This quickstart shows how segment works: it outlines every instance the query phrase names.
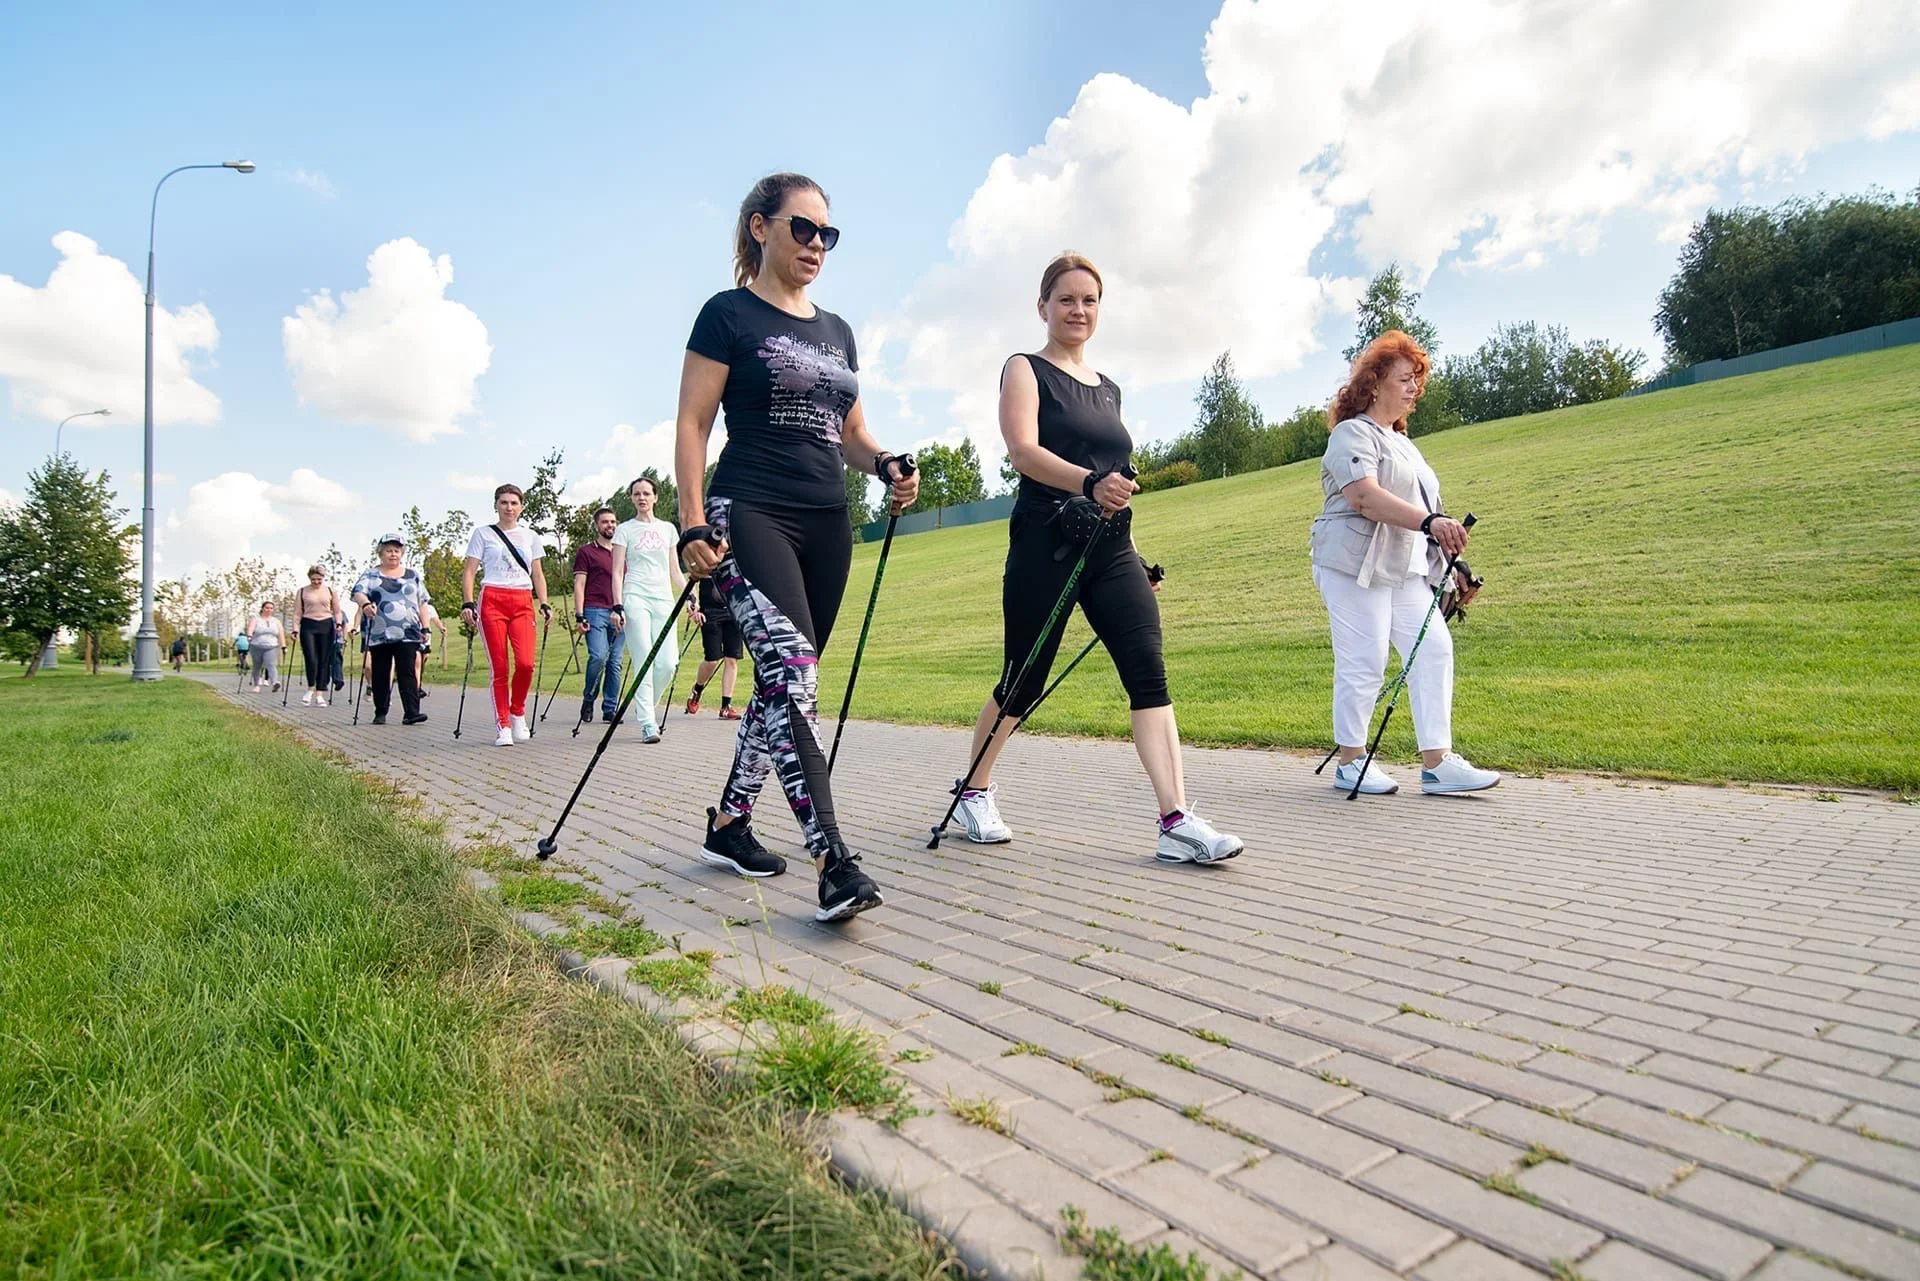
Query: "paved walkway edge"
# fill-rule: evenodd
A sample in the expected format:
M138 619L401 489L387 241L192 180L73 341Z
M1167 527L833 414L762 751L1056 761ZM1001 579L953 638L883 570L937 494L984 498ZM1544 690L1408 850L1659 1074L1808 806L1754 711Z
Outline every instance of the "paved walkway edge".
M1057 1239L1020 1214L1005 1207L991 1191L951 1169L880 1122L850 1111L821 1116L831 1169L850 1185L877 1192L928 1230L948 1242L969 1272L992 1281L1066 1281L1081 1275L1081 1261L1062 1250ZM549 943L561 972L644 1010L673 1030L690 1051L720 1072L738 1072L739 1054L721 1047L739 1033L725 1024L690 1016L678 1003L626 978L629 961L614 957L590 957ZM543 940L566 933L569 926L537 912L512 913L513 923ZM478 890L491 891L497 879L477 869L467 869L467 881ZM898 1030L838 1015L882 1039ZM927 1103L920 1088L901 1078L918 1106Z

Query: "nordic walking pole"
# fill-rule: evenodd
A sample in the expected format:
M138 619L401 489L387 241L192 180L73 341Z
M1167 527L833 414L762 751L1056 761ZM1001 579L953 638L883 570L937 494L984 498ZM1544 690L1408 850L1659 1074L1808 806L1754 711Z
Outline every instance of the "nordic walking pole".
M543 722L557 696L558 690L566 675L576 667L579 647L582 634L576 625L568 624L568 628L573 634L573 642L568 659L547 698L546 709L539 712L538 719ZM538 702L538 694L536 689L536 705Z
M1377 750L1395 708L1400 693L1405 689L1412 664L1437 609L1446 584L1452 576L1459 557L1457 553L1449 558L1420 629L1407 653L1401 669L1394 681L1390 697L1380 723L1362 760L1362 767L1353 787L1346 797L1349 801L1357 798L1374 754ZM1463 528L1471 528L1475 522L1475 517L1470 511L1461 521Z
M368 683L366 671L369 661L364 631L359 637L361 644L361 661L355 672L354 715L351 724L357 726L359 720L362 700Z
M538 684L541 665L550 632L552 610L550 606L542 603L543 617L539 643L535 658L535 671L533 685L536 712L538 709ZM528 739L534 736L538 717L529 717L527 721Z
M679 616L698 583L697 579L689 578L653 644L628 681L622 697L581 777L548 835L536 843L537 857L544 862L557 851L557 839L572 809L577 802L620 722L638 693L643 677L672 633ZM709 540L716 544L720 541L716 535L708 533Z
M1055 625L1072 602L1081 575L1093 550L1109 527L1111 518L1103 518L1075 565L1061 594L1041 630L1034 646L1020 668L1017 676L1006 688L1010 697L1016 695L1032 666L1051 638ZM953 789L953 800L940 822L931 829L932 836L926 848L937 849L965 791L993 743L1000 727L1008 715L1007 708L1003 705L981 747L974 757L965 776Z
M675 701L677 690L677 676L686 654L700 630L689 625L685 640L676 659L676 665L665 703L666 713L670 713ZM656 724L663 737L667 727L668 715L661 712L660 708L656 707Z
M453 736L457 741L461 733L461 723L464 711L464 702L473 666L473 630L467 629L466 661Z
M890 504L888 522L861 631L852 663L829 756L828 773L832 772L851 703L890 550L901 509L898 503ZM916 464L911 455L902 455L898 457L901 480L914 474Z

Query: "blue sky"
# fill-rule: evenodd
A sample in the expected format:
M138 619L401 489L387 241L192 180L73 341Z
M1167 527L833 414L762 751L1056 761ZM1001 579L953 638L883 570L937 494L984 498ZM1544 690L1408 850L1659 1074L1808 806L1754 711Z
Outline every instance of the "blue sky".
M1332 138L1353 149L1394 126L1386 81L1345 96L1340 120L1302 124L1341 92L1311 82L1298 18L1238 0L1221 19L1215 84L1202 53L1220 3L987 3L955 7L876 5L583 6L536 17L516 5L340 5L294 14L243 6L70 5L17 8L0 49L0 113L18 123L1 142L0 273L29 304L60 260L55 233L78 232L139 276L150 184L173 165L248 157L258 174L184 173L169 183L160 206L158 292L165 309L202 305L219 329L217 347L188 354L192 382L219 398L217 420L159 429L164 573L229 564L241 550L293 561L370 538L406 506L484 508L483 482L522 478L546 446L565 447L575 477L619 476L661 442L690 320L706 295L728 285L730 215L748 184L771 168L799 168L823 181L846 235L813 295L873 339L868 419L890 447L969 430L991 448L991 354L1038 342L1020 285L1069 241L1113 265L1107 324L1116 340L1089 353L1121 377L1137 436L1163 438L1188 424L1194 377L1217 346L1233 345L1269 412L1324 400L1338 380L1354 285L1388 256L1413 263L1448 350L1471 349L1496 321L1538 319L1651 348L1653 299L1673 268L1674 229L1708 202L1920 184L1920 140L1903 115L1870 138L1857 110L1831 99L1817 47L1806 75L1760 86L1710 153L1666 137L1657 116L1622 123L1626 141L1506 138L1519 160L1445 127L1485 109L1459 84L1475 38L1509 52L1582 40L1550 26L1431 37L1418 46L1457 63L1419 118L1432 143L1383 159L1358 196L1266 220L1259 208L1307 189L1298 161ZM431 370L440 340L300 401L282 325L314 292L363 290L373 250L404 237L451 261L451 284L422 302L421 327L477 316L491 351L483 374ZM88 407L87 362L137 379L139 306L116 294L59 333L19 310L11 330L0 291L0 489L17 495L52 442L51 406ZM139 508L138 400L67 428L67 449L115 476L128 509ZM433 437L353 415L427 385L473 401ZM1559 170L1537 155L1602 145L1629 148L1646 176L1638 200L1598 194L1604 162ZM1152 180L1201 128L1215 164L1180 190ZM1897 58L1858 73L1868 105L1912 92ZM1519 226L1522 247L1502 260L1475 261L1491 233ZM1328 5L1315 38L1365 44ZM1548 71L1529 82L1543 97L1584 91ZM1533 218L1533 191L1562 193L1552 218ZM1487 164L1484 206L1466 168ZM1594 84L1593 113L1620 102ZM1292 185L1221 190L1239 178Z

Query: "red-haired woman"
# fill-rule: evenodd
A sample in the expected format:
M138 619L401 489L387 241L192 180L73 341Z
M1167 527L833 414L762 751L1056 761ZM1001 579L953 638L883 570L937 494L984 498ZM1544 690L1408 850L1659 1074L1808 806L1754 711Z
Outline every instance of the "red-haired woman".
M1408 334L1391 329L1363 349L1328 410L1332 426L1320 473L1326 502L1310 533L1313 574L1329 613L1335 660L1333 721L1340 762L1332 786L1350 791L1361 772L1372 711L1382 683L1390 644L1406 656L1426 618L1447 559L1465 549L1469 531L1443 512L1438 478L1407 434L1407 422L1431 372L1429 356ZM1430 795L1479 791L1499 783L1499 773L1479 768L1452 750L1453 643L1445 622L1435 611L1407 679L1411 710L1422 761L1422 791ZM1392 794L1399 786L1378 764L1367 765L1362 792Z
M1002 844L1014 838L998 813L991 771L1006 741L1043 691L1064 630L1065 617L1042 636L1082 550L1066 533L1068 503L1084 498L1098 505L1107 522L1077 584L1075 599L1111 656L1129 699L1134 742L1158 802L1157 859L1168 862L1216 863L1237 856L1244 848L1240 838L1216 831L1191 808L1186 795L1179 738L1163 658L1160 616L1148 568L1130 540L1131 497L1138 487L1128 475L1133 443L1122 420L1118 385L1085 363L1085 347L1097 328L1104 283L1091 261L1074 253L1056 257L1043 272L1037 306L1048 337L1039 353L1010 356L1001 377L999 419L1009 458L1022 477L1009 525L1009 547L1003 579L1004 655L1003 677L979 715L968 760L981 753L1004 706L1007 718L971 778L955 781L960 797L955 812L969 841ZM1038 656L1016 688L1010 688L1038 644Z
M758 181L741 204L735 230L735 288L710 298L695 321L684 358L677 416L676 467L683 558L693 577L712 576L754 662L754 694L741 721L734 762L717 809L710 809L701 860L753 878L780 874L785 861L761 846L748 827L753 804L769 770L776 772L819 873L817 920L842 920L880 904L883 896L842 841L834 814L826 760L816 729L817 658L827 642L846 586L852 542L845 487L846 469L878 476L901 506L912 504L919 484L894 455L880 449L865 423L856 375L858 360L851 327L806 295L841 233L828 223L829 202L818 184L798 174L779 173ZM702 493L708 443L716 412L724 407L728 437L712 479L711 494Z

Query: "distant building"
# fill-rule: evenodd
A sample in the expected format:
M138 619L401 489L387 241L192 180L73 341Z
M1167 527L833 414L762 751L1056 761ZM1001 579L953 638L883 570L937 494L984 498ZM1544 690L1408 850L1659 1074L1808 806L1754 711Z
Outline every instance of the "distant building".
M204 632L207 636L217 639L230 639L234 633L231 613L223 607L209 607L204 618Z

